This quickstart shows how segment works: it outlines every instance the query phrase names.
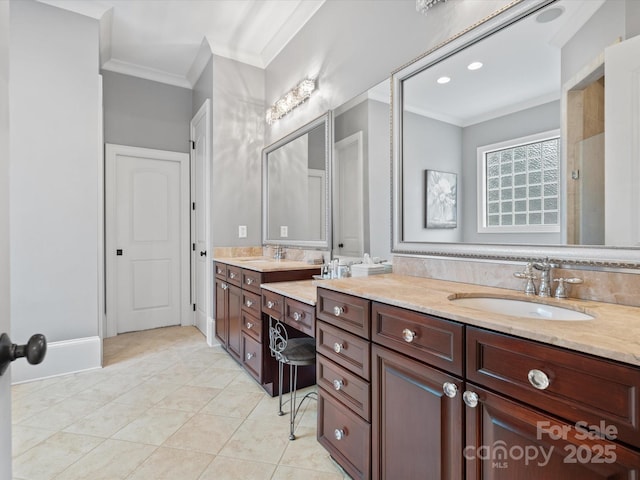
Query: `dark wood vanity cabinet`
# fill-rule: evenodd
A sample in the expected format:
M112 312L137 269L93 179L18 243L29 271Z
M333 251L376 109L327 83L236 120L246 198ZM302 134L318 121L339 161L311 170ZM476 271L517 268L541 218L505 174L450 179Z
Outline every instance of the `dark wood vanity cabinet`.
M242 290L237 286L230 283L226 280L216 277L215 282L216 302L215 309L216 315L215 334L225 349L238 361L241 355L241 320Z

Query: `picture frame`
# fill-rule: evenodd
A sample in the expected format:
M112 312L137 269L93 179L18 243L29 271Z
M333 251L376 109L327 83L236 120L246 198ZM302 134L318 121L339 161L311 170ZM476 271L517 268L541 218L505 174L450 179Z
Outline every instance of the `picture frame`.
M457 228L457 174L443 171L428 169L424 171L425 179L425 228L430 229L448 229Z

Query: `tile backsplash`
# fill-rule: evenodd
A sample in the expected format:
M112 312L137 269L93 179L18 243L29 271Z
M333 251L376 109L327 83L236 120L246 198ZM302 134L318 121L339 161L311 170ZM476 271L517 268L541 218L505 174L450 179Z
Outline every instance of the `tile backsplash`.
M393 272L406 275L482 285L522 291L526 281L514 277L512 273L524 270L524 262L514 262L484 261L480 260L396 255L393 260ZM552 271L553 278L565 278L576 277L582 279L584 283L569 286L569 297L611 303L634 306L640 306L640 272L634 273L629 271L617 272L581 269L557 268Z

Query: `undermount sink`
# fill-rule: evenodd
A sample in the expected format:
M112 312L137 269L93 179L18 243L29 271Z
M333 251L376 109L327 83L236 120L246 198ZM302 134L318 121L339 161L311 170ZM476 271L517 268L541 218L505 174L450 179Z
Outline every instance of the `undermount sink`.
M458 297L450 298L450 301L458 305L486 312L495 313L525 318L544 320L569 321L582 321L595 319L595 317L586 313L563 307L522 300L504 298L484 297L479 296L477 297Z
M245 259L239 260L240 262L257 263L264 263L277 261L277 260L259 258L255 259Z

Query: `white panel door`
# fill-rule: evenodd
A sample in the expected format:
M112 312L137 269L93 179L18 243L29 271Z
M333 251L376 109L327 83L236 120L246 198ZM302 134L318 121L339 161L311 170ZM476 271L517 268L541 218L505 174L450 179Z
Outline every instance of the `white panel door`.
M640 160L640 35L605 49L605 199L605 245L636 246L640 245Z
M189 305L188 206L188 155L127 147L108 146L107 157L107 235L110 240L107 249L108 262L107 315L109 333L114 334L182 324Z
M334 144L334 154L334 205L338 205L340 209L334 209L336 212L334 240L334 255L362 257L364 253L363 184L363 167L362 132L358 132Z
M308 212L307 216L308 222L308 240L321 240L325 239L326 221L325 223L326 215L325 211L326 187L326 175L324 170L308 169L308 181L307 185L308 197Z
M208 164L210 148L210 103L208 99L199 110L191 122L191 132L193 143L191 164L192 178L192 242L196 245L192 250L192 301L195 306L195 324L200 331L207 335L210 344L213 340L213 335L207 334L207 321L211 314L211 287L212 267L207 259L210 258L209 245L209 227L208 220L209 216L208 177L209 173Z

